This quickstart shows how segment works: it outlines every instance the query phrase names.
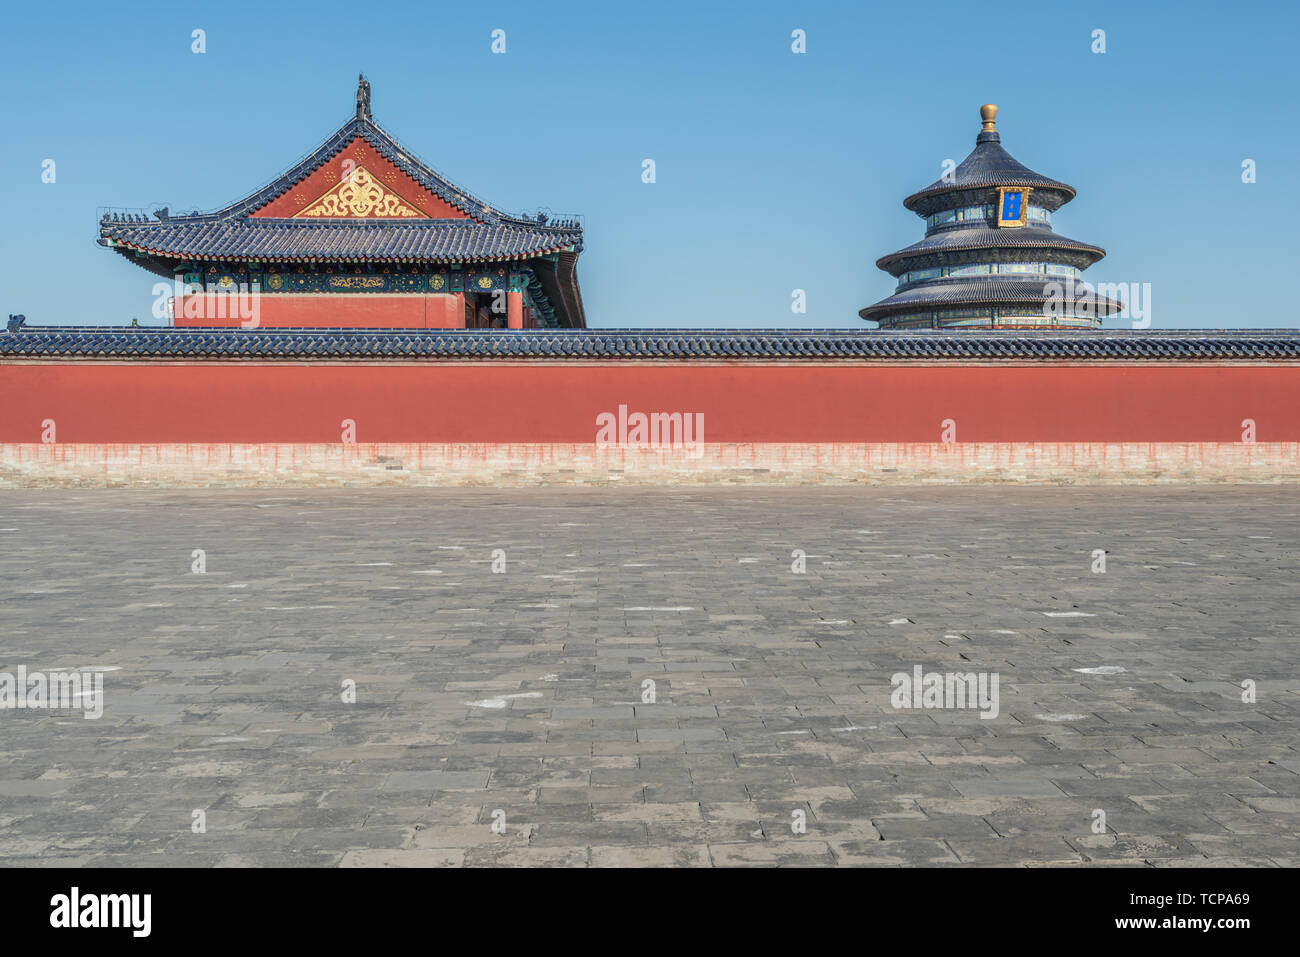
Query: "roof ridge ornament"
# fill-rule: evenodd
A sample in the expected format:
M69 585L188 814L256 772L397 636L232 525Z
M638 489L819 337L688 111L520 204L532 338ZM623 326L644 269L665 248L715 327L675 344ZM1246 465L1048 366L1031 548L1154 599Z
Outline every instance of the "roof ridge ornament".
M981 131L977 137L977 144L988 142L1000 143L1000 136L996 130L996 118L998 111L998 106L994 104L985 104L980 107L980 112L982 123Z
M356 98L356 119L373 120L370 103L371 97L370 83L363 74L359 74Z

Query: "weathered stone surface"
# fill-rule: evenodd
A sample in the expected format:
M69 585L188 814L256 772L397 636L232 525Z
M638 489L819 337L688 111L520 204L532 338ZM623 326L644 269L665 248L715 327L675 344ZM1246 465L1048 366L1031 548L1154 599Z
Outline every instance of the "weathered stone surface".
M0 443L0 488L142 487L265 488L489 486L493 487L647 485L872 485L1052 483L1071 484L1284 483L1300 482L1300 442L1024 442L770 443L704 443L694 449L610 447L574 443L138 444L62 443Z
M392 866L1293 865L1300 857L1300 590L1300 503L1286 486L1150 488L668 489L7 491L0 503L0 672L105 667L103 718L87 721L78 710L0 710L0 865ZM891 676L923 672L998 674L999 716L968 708L894 709ZM492 573L493 549L505 550L506 573ZM206 573L192 573L193 550L205 551ZM1107 551L1105 573L1092 572L1095 550ZM807 570L792 572L793 550L803 550ZM356 682L356 703L343 702L344 681Z

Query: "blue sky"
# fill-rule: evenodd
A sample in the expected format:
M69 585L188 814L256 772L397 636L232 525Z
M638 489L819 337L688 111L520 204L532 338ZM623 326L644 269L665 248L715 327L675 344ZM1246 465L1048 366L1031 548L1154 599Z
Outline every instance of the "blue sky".
M7 8L0 63L5 85L0 307L38 324L151 323L153 276L94 243L101 206L213 210L252 192L317 145L353 113L357 72L371 80L375 120L454 182L501 209L583 214L588 241L578 269L592 327L866 327L856 310L891 293L894 282L873 261L922 237L923 223L900 203L974 148L980 103L996 102L1003 146L1029 167L1076 186L1080 195L1053 218L1057 232L1106 247L1109 256L1085 274L1090 281L1150 283L1153 328L1300 326L1290 290L1296 273L1300 70L1294 48L1299 6L1289 3L930 3L256 3L25 3ZM791 314L791 293L806 290L807 314ZM791 53L791 31L806 31L807 53ZM491 53L492 30L506 30L506 54ZM193 29L206 30L206 54L191 53ZM644 158L656 160L657 183L640 180ZM1257 183L1242 184L1241 163L1257 163ZM1091 52L1093 29L1106 31L1106 53ZM56 183L40 181L46 158L56 161Z

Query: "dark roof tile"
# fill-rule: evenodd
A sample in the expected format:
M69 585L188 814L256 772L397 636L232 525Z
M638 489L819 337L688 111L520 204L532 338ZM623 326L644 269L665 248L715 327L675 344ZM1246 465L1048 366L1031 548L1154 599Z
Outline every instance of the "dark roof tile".
M918 283L859 311L860 318L872 320L900 312L949 309L962 305L973 306L1007 304L1043 305L1050 298L1045 286L1049 282L1064 284L1069 280L1057 277L1038 275L1033 277L1013 278L1008 276L988 277L948 278ZM1103 316L1113 315L1124 307L1122 303L1102 295L1096 295L1096 311Z
M102 359L130 356L159 359L297 359L354 358L360 361L418 358L637 360L667 358L770 360L899 359L1017 359L1196 360L1231 359L1300 361L1300 330L1206 330L1136 331L1096 330L984 332L933 330L915 332L839 330L597 330L532 331L314 330L293 329L259 330L25 326L21 331L0 333L0 357L10 360L64 358Z
M908 261L928 254L955 252L969 250L994 250L1002 248L1041 248L1045 250L1061 250L1083 254L1090 264L1106 256L1103 248L1062 236L1043 226L1028 226L1017 228L993 228L981 223L936 231L914 244L877 259L877 266L896 275L906 269Z
M955 191L1002 186L1020 186L1059 193L1058 202L1047 203L1053 209L1077 195L1073 187L1035 172L1017 161L1001 146L999 133L994 132L980 132L975 149L952 171L947 180L943 178L904 199L905 208L928 215L931 198Z
M289 261L310 259L464 261L535 257L570 247L582 248L582 227L574 221L546 224L502 213L455 185L408 152L370 118L352 118L309 155L256 193L216 212L151 220L136 216L106 215L100 222L101 241L127 251L138 251L175 259L233 258ZM359 136L419 184L471 218L464 220L318 220L250 218L251 213L278 197L326 163Z

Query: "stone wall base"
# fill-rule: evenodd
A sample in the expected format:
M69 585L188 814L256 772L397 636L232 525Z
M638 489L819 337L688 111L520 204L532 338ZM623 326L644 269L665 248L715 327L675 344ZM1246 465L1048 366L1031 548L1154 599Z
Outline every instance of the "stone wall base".
M599 448L592 444L366 443L351 444L0 444L0 487L269 487L752 484L791 485L803 484L1054 483L1066 484L1275 483L1300 481L1300 443L1029 443L887 444L710 443L695 449Z

